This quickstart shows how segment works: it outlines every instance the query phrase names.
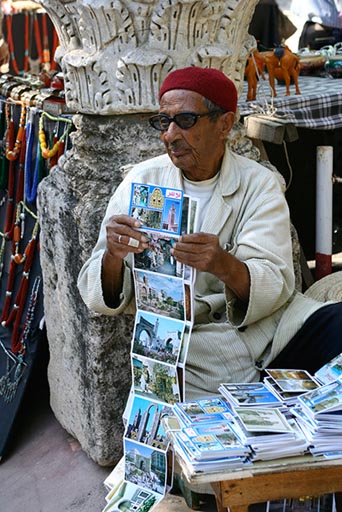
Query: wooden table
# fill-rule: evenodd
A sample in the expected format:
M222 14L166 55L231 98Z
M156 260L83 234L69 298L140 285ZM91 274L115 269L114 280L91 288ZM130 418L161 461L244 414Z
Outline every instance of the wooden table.
M304 496L320 496L336 492L336 500L337 512L342 512L342 459L334 459L328 460L321 457L314 457L310 455L291 457L269 461L259 461L255 462L244 469L236 469L228 472L196 473L175 453L175 470L190 488L194 489L198 486L210 484L214 491L217 505L217 512L224 512L228 509L232 512L248 512L248 505L287 498L298 498ZM170 426L170 417L164 425L172 445L172 437L176 429L177 420ZM188 506L192 504L187 500Z
M215 495L218 512L226 512L227 508L232 512L246 512L251 504L287 498L297 498L303 496L317 496L342 491L342 460L316 462L312 462L308 455L308 459L297 464L291 460L278 466L263 464L257 465L252 469L220 475L219 480L211 482ZM336 496L337 510L342 511L340 500L341 496Z

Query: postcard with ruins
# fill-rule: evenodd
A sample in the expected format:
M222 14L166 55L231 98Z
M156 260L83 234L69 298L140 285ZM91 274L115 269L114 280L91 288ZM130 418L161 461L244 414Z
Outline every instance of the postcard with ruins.
M143 356L173 365L177 364L180 353L185 327L185 323L179 320L165 317L144 311L137 311L133 337L132 353Z
M151 490L156 493L164 495L166 491L167 481L167 457L166 452L128 439L124 439L125 463L125 480L145 489Z
M125 437L161 450L166 450L169 444L162 426L162 418L171 414L171 407L154 401L147 400L139 396L135 396L132 405L125 433Z
M181 320L185 320L185 294L183 281L173 277L141 271L134 270L134 274L136 295L137 309L151 312L156 314Z

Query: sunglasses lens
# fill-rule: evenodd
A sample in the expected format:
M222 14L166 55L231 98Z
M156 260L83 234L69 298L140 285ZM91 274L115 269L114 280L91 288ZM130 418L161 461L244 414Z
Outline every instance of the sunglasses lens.
M179 127L183 129L188 129L192 127L196 123L197 119L198 118L196 114L190 113L179 113L174 116L174 120Z
M171 122L168 116L160 114L161 115L156 115L149 118L150 125L154 128L159 131L166 131L168 128Z
M194 126L200 116L199 115L192 113L185 112L177 114L172 118L164 114L158 114L153 116L149 118L149 122L152 127L157 130L162 132L167 131L172 121L173 121L182 129L189 129Z

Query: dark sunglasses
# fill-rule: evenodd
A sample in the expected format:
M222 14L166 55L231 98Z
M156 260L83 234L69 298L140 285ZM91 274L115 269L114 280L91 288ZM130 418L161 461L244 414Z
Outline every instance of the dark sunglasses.
M152 127L157 130L163 132L167 131L172 121L173 122L182 129L189 129L195 125L199 118L210 116L215 113L219 112L224 113L220 110L215 110L204 114L198 114L191 112L182 112L177 114L173 117L169 117L168 115L164 114L158 114L153 116L149 118L149 122Z

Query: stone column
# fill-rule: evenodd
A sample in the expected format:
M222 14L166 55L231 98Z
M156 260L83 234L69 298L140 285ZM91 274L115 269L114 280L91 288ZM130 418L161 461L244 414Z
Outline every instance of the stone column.
M184 66L194 65L219 68L234 80L241 94L245 60L256 41L246 34L257 0L144 0L140 1L116 0L39 0L50 16L56 28L60 41L56 56L63 70L67 105L77 113L74 117L75 130L71 135L72 147L39 187L38 206L41 228L41 261L44 283L44 305L50 354L48 373L53 411L62 426L77 439L91 458L101 465L112 465L121 457L123 428L121 417L131 382L129 353L134 318L125 315L115 318L103 317L88 311L80 298L76 284L78 273L95 243L107 202L122 178L122 167L162 153L163 149L157 133L148 129L147 114L158 110L158 88L169 71Z

